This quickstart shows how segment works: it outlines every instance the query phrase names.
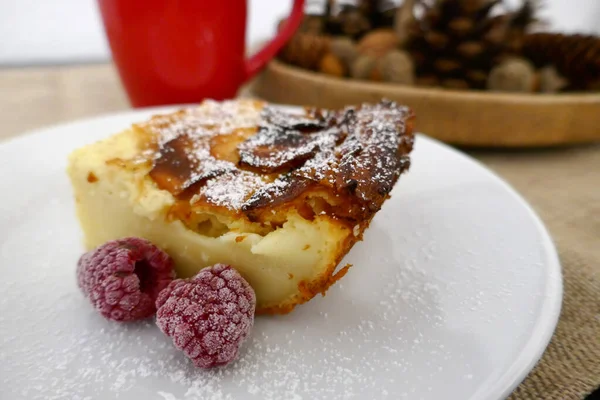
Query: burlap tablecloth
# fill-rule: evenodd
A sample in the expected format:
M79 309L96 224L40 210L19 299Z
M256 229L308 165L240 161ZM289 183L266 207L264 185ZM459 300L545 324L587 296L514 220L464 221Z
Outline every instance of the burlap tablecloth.
M552 341L538 365L512 395L510 399L582 399L600 385L600 145L587 145L567 148L517 151L479 150L465 150L472 156L484 163L514 186L530 203L538 213L550 231L559 251L564 275L564 303L559 323ZM81 117L125 109L129 106L111 65L84 66L8 69L0 70L0 139L19 134L26 130Z

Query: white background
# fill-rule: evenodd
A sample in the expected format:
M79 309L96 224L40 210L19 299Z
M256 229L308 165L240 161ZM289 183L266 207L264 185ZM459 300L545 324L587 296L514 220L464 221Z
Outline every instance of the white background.
M36 64L56 64L78 62L89 62L106 60L110 57L96 5L96 0L0 0L0 66L10 66ZM554 30L600 34L600 0L544 0L546 5L543 15L549 19ZM269 37L274 33L276 21L288 12L292 0L250 0L247 42L252 43ZM510 0L509 3L519 4L520 0ZM226 0L197 0L201 1L228 1Z

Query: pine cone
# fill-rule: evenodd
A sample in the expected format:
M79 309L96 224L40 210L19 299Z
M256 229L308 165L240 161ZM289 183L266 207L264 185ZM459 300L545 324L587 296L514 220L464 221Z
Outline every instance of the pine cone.
M459 90L466 90L470 88L470 85L466 80L462 79L452 78L448 78L450 79L446 79L441 82L441 86L448 89Z
M522 55L532 61L537 67L554 66L558 72L570 82L566 90L590 90L600 82L600 37L580 35L570 35L554 33L536 33L525 36L522 51Z
M391 7L380 11L378 21L376 25L378 27L394 27L396 14L397 14L397 9L396 5L395 5Z
M309 33L317 35L323 34L325 27L325 17L321 15L307 14L303 16L303 19L297 31L299 33ZM283 18L278 21L277 27L278 33L285 25L287 21L287 18Z
M280 53L279 58L286 62L306 69L317 70L320 62L324 55L329 51L330 41L330 37L306 33L299 33L297 32L284 47Z
M415 85L419 87L433 87L440 86L440 83L439 78L433 75L422 75L424 76L420 76L415 79Z
M354 0L353 2L362 15L364 15L369 21L372 29L384 27L392 27L395 13L395 9L397 5L397 0ZM337 2L342 3L342 0Z
M319 15L305 15L299 28L299 32L310 33L318 35L323 33L325 24L324 17Z
M421 16L412 22L408 28L400 29L400 33L408 31L408 40L406 46L416 64L417 84L430 85L437 81L442 86L455 89L484 89L490 71L505 55L511 48L519 48L527 28L534 20L533 16L535 9L534 0L524 0L522 7L512 13L496 14L496 6L503 4L505 0L429 0L429 5ZM406 9L404 19L408 21L413 17ZM410 4L411 0L406 0L404 4Z
M539 22L535 15L539 6L539 0L525 0L520 8L515 12L508 15L506 33L503 43L507 51L514 53L518 53L523 46L524 38L527 33L527 28L530 27Z
M417 0L405 0L400 7L396 8L395 11L393 26L396 33L398 37L400 46L404 46L409 37L410 31L415 22L414 10Z
M351 38L359 38L366 33L372 28L372 24L368 17L362 13L360 9L352 6L345 6L342 10L337 18L340 30L342 34Z

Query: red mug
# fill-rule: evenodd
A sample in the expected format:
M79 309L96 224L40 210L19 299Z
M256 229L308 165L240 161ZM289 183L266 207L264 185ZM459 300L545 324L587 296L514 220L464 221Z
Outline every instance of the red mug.
M291 36L301 23L303 12L304 0L295 0L290 17L274 39L249 59L245 59L245 40L247 7L246 0L98 0L101 14L115 64L119 72L120 78L134 107L168 104L196 103L206 98L218 100L234 97L241 85L255 75L279 50Z

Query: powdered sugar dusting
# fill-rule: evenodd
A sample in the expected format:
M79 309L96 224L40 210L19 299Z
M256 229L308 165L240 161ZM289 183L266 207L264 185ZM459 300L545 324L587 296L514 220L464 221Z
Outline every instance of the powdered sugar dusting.
M175 115L157 117L145 126L158 144L157 154L153 156L154 165L150 174L161 189L167 190L176 196L193 190L193 202L203 202L225 207L235 211L246 211L294 199L310 186L320 186L337 196L343 196L361 205L347 208L366 210L366 203L371 212L379 209L401 172L408 168L408 154L412 148L413 135L407 124L411 117L411 111L392 102L382 102L372 105L366 104L333 112L315 109L292 113L270 105L262 109L262 104L239 100L220 103L208 102L196 108L182 111ZM365 219L366 215L352 215L356 219Z
M312 398L350 399L365 393L383 393L381 387L391 384L376 377L376 371L382 368L406 368L400 356L390 360L385 354L393 351L396 321L386 314L398 308L398 288L390 284L385 292L392 302L372 310L367 320L364 316L343 320L350 315L339 316L307 310L309 314L297 313L286 317L258 319L251 338L242 350L239 359L228 367L212 370L199 370L164 337L151 320L129 324L116 324L103 319L88 306L70 281L67 290L64 286L52 300L30 299L17 307L35 307L44 317L31 320L13 315L11 320L30 332L36 331L40 340L2 355L3 365L27 365L32 368L27 385L18 388L18 398L54 400L62 399L113 398L136 398L155 392L155 398L172 400L211 399L299 399ZM45 331L43 327L48 321L69 316L63 330ZM50 269L40 271L36 282L52 281ZM17 337L3 336L3 347L17 341ZM337 332L322 329L329 323L343 328ZM281 327L281 335L270 334L273 323ZM298 330L298 318L306 320L306 326ZM344 288L337 295L346 296Z
M378 393L391 383L376 377L380 367L398 370L402 358L388 356L397 336L395 329L405 323L395 319L402 304L396 303L384 306L364 303L356 290L352 279L338 289L333 288L327 298L317 299L287 316L272 318L258 318L250 338L241 351L240 357L230 366L208 371L197 369L151 321L123 324L113 323L104 319L90 307L76 287L74 266L77 259L76 250L67 245L73 238L48 235L42 242L52 242L56 249L69 248L73 250L65 260L63 251L48 251L48 245L32 242L29 255L45 263L37 263L34 275L4 276L0 288L6 294L15 294L23 289L26 280L30 295L2 310L0 368L27 371L27 375L19 377L3 369L0 379L11 379L2 385L8 398L35 400L138 398L187 400L203 398L216 399L257 399L352 398L365 393ZM354 299L353 312L333 312L329 305L344 303L344 298ZM27 346L23 346L22 335L7 330L6 320L19 326L19 331L27 332ZM390 285L384 296L391 297L400 289ZM217 281L212 282L219 291L225 287ZM421 288L417 285L412 291L416 297ZM23 236L16 234L13 241L22 241ZM391 265L379 273L396 270ZM376 249L375 254L390 254ZM4 246L13 246L15 242L9 241ZM382 281L390 281L389 277L381 276ZM35 313L30 318L26 311Z
M199 106L184 109L175 114L159 115L152 118L148 123L138 125L144 129L149 128L158 138L161 145L170 141L181 135L191 135L197 137L212 136L217 132L221 134L228 134L237 129L250 128L257 126L260 115L260 103L246 100L217 102L212 100L206 100Z
M218 206L222 206L229 207L233 209L241 209L244 204L251 196L257 188L265 185L265 181L263 177L244 171L225 175L207 181L206 185L201 188L199 192L191 201L192 204L200 200L209 201Z
M151 321L128 324L113 323L102 318L86 301L76 287L75 266L80 250L75 246L77 227L72 219L70 234L56 235L57 231L40 229L40 218L33 218L4 241L0 250L6 265L19 265L21 255L12 251L19 243L28 242L28 257L35 261L35 269L11 268L2 270L0 328L0 393L10 399L45 400L98 399L158 399L165 398L181 400L204 399L352 399L375 394L395 399L414 383L403 383L403 374L416 367L414 359L430 359L421 353L427 344L436 344L436 339L412 325L420 319L429 317L427 325L435 330L439 313L427 296L436 296L436 289L424 290L424 282L431 278L413 266L399 266L389 258L393 251L385 245L390 236L378 234L379 240L369 245L369 251L359 251L352 261L361 266L362 274L349 275L342 286L331 288L326 298L319 297L286 316L257 318L250 338L241 349L240 357L228 367L207 371L197 369ZM59 227L61 221L72 217L72 210L67 198L55 202L44 201L41 212L48 227ZM440 354L430 358L436 367L437 357L455 362L456 358L449 349L439 349ZM377 269L377 276L368 273L369 267ZM385 299L391 299L389 304L378 304ZM433 378L439 372L432 366ZM222 290L218 280L214 286ZM398 283L398 277L407 283Z

